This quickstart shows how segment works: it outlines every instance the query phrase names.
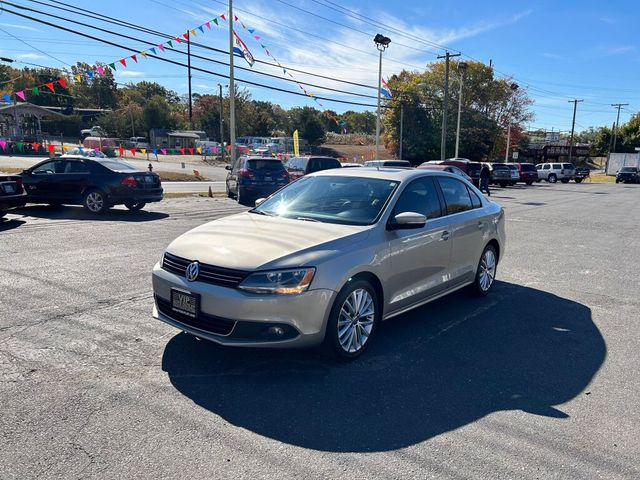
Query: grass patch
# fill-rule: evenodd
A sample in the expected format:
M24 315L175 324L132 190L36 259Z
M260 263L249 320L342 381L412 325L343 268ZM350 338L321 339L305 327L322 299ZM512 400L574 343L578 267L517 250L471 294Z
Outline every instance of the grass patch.
M590 176L590 180L586 179L585 182L590 183L588 182L595 183L615 183L615 176L610 176L603 173L591 173Z
M209 179L205 177L201 176L196 176L192 174L188 174L180 172L173 172L155 171L160 177L162 181L208 181Z
M23 172L25 168L9 167L0 167L0 172L10 174L19 174Z

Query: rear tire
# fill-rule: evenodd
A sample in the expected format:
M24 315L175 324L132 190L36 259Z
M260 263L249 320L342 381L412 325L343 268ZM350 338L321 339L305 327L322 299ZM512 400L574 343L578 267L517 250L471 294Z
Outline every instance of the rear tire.
M500 182L499 184L502 188L506 188L507 186L507 182Z
M551 183L557 183L557 176L554 174L550 174L548 177L548 182Z
M525 182L527 186L531 186L533 183L533 181L529 181Z
M230 189L229 188L228 183L225 182L226 189L226 193L228 198L233 198L233 194L232 194Z
M324 344L329 353L336 359L344 362L353 360L363 354L370 344L376 332L381 319L381 309L377 293L370 283L364 280L357 280L348 283L341 289L334 302L326 328Z
M474 282L472 286L472 290L475 295L483 297L489 293L493 285L497 271L498 256L494 246L489 244L484 249L479 261Z
M105 212L109 209L104 193L99 190L95 189L86 193L83 201L83 205L85 209L92 213L97 214L101 214Z
M127 202L126 204L125 202L125 207L131 211L139 211L143 209L146 205L146 203L144 202Z
M575 180L575 183L581 183L583 179L581 178L577 178L573 180Z
M244 195L242 192L241 188L238 187L236 197L238 204L246 206L250 206L247 202L247 197L246 192Z

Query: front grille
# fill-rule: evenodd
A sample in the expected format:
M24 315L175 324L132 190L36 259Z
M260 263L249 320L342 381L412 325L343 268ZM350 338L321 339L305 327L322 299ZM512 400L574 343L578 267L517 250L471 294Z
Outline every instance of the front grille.
M200 272L196 280L210 284L228 287L235 288L248 276L250 272L230 269L199 263L199 270ZM183 276L185 276L187 266L194 261L166 253L165 252L162 268L170 272Z
M197 318L193 318L175 311L171 307L171 302L158 296L155 297L157 307L159 312L168 317L183 324L214 334L223 336L227 336L232 332L236 322L234 321L206 314L201 312Z

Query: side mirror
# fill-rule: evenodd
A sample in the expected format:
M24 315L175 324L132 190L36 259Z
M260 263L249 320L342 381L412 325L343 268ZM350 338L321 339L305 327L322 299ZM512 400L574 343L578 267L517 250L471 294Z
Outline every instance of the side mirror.
M232 170L232 169L231 165L226 165L225 168L225 170L229 170L228 171Z
M261 204L267 199L265 198L260 198L255 200L255 207L257 207Z
M419 213L413 212L404 212L397 215L390 221L388 226L390 230L409 229L416 229L424 227L426 224L427 219L426 216Z

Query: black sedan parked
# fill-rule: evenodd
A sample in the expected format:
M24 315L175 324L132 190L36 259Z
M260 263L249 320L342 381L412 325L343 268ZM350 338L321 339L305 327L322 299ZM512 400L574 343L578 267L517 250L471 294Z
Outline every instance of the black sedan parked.
M241 205L253 206L256 200L260 198L266 198L290 182L289 174L280 160L276 158L262 157L241 156L236 161L235 165L224 167L229 171L226 181L226 194L231 198L235 197Z
M140 170L122 161L110 159L84 157L80 155L66 155L58 158L46 160L22 172L23 183L28 195L28 203L47 203L53 205L69 204L82 205L91 213L103 213L113 205L124 204L129 210L140 210L148 203L162 200L163 194L160 178L157 174Z
M20 176L12 175L8 175L0 173L0 218L2 218L8 210L24 206L27 198L23 190L22 179Z
M637 167L626 166L621 168L618 172L616 176L616 183L640 183L640 173Z

